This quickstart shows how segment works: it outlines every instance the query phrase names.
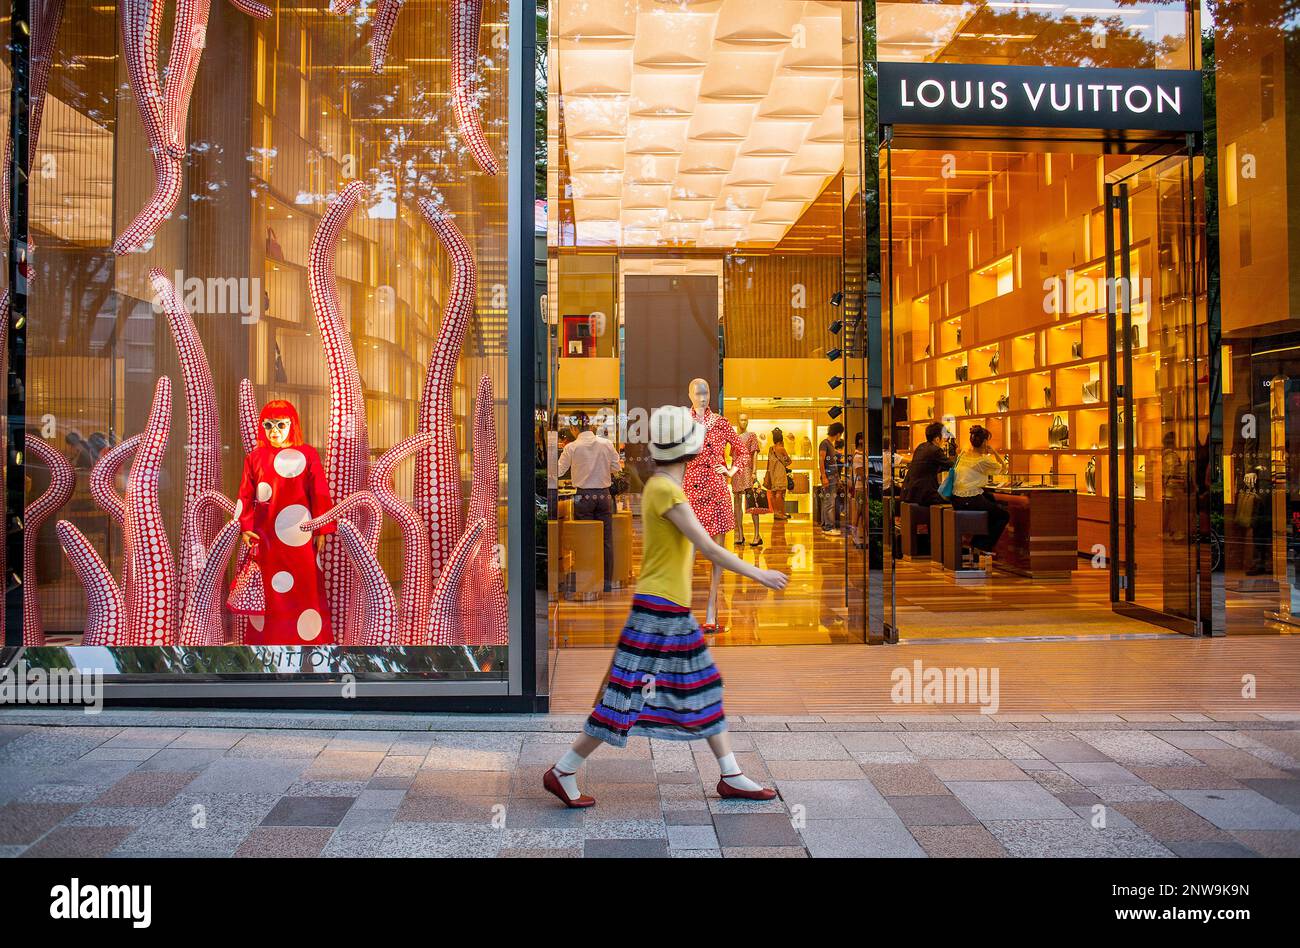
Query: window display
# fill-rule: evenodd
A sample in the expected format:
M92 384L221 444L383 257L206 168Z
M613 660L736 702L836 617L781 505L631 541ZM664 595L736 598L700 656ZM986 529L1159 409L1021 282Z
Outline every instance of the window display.
M371 649L438 646L425 660L374 652L379 666L341 652L329 662L467 675L503 675L509 634L503 495L509 466L499 420L507 405L508 194L502 173L510 74L507 0L387 2L364 8L348 0L302 8L252 2L129 0L114 6L70 9L50 0L34 9L31 130L30 224L34 255L26 372L30 476L23 642L30 646L251 647L268 668L299 661L266 649L332 645ZM138 668L166 672L194 659L163 650ZM248 665L213 657L213 670Z

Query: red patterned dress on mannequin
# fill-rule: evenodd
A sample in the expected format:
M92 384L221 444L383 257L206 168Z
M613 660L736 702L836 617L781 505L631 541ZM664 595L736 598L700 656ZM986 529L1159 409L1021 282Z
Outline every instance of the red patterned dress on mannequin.
M252 555L261 570L266 607L265 614L251 616L245 638L247 645L282 645L333 644L329 610L312 534L299 530L299 524L328 512L332 506L325 473L316 449L304 443L296 411L289 402L273 401L264 406L258 430L258 446L245 459L237 507L242 532L256 534ZM274 424L288 418L288 430L277 436ZM336 526L331 522L315 534L334 533Z
M707 428L702 450L686 467L683 477L683 489L698 520L710 536L718 536L733 530L735 526L731 496L726 473L717 468L726 466L725 449L728 444L732 445L733 457L739 459L749 448L729 422L709 407L701 414L691 409L691 416Z

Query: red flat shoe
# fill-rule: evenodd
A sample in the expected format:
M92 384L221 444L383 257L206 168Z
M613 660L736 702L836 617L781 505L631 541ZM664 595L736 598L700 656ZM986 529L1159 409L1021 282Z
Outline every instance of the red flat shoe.
M543 787L558 798L567 808L587 808L593 806L596 802L594 798L586 795L581 795L576 799L570 799L564 789L556 775L554 767L547 770L543 778Z
M764 788L754 791L744 790L733 787L720 777L716 790L721 798L728 799L742 799L758 801L768 801L773 799L778 795L774 789Z
M714 623L707 623L700 626L702 633L708 636L713 636L726 632L726 627L720 624Z

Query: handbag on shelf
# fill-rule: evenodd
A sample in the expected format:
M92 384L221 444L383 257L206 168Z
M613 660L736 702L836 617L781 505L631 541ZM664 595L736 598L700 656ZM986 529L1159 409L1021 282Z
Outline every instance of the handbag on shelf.
M1089 459L1086 465L1084 473L1085 483L1087 492L1091 494L1096 494L1096 457L1094 456Z
M968 366L964 364L957 367L956 372L956 380L962 382L968 381Z
M285 258L283 250L272 228L268 226L265 243L265 255L267 258L275 261L284 262Z
M1050 407L1052 404L1052 388L1049 386L1043 388L1044 402L1044 407Z
M1081 359L1083 356L1083 342L1071 342L1071 356L1075 359Z
M997 408L998 412L1003 413L1009 411L1009 395L1001 395L997 401Z
M1082 401L1085 403L1095 403L1100 401L1100 378L1086 383L1082 387Z
M1058 414L1053 416L1053 420L1048 430L1048 447L1055 449L1069 447L1069 427L1062 416Z
M964 414L971 415L973 406L971 396L963 396L963 400Z
M996 375L1000 364L1000 351L996 350L988 362L991 374Z

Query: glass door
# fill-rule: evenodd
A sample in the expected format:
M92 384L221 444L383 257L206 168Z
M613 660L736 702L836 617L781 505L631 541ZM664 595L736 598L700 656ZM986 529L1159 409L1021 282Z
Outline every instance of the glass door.
M1203 243L1203 169L1201 159L1185 155L1138 159L1106 176L1104 212L1108 394L1105 427L1098 438L1106 452L1110 517L1109 543L1096 554L1108 566L1111 603L1118 613L1188 634L1208 634L1211 623L1209 561L1209 398Z

